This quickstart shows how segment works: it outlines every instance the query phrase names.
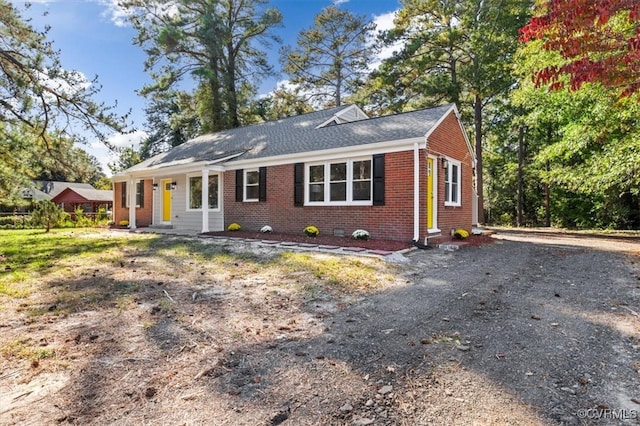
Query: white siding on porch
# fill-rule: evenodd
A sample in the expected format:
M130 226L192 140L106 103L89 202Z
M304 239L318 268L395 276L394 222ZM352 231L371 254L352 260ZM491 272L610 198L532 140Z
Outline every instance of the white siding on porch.
M187 179L186 175L174 175L155 179L155 183L159 183L159 188L163 179L169 179L177 184L176 189L171 192L171 225L173 229L193 231L195 233L201 232L202 228L202 215L201 211L187 211ZM160 188L154 192L153 211L153 225L162 225L162 192ZM221 207L220 211L209 211L209 229L211 232L224 230L224 219ZM222 195L219 201L222 208ZM219 193L222 194L222 186Z

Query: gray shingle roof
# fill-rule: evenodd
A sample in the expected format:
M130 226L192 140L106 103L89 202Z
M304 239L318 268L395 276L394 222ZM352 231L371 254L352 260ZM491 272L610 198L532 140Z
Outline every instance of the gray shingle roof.
M38 189L47 194L52 198L60 193L67 188L74 188L95 189L91 184L85 183L64 182L60 181L40 181L35 183Z
M98 202L111 202L113 199L113 190L100 190L92 188L93 189L79 188L69 188L84 198L89 201Z
M201 161L213 161L237 155L232 161L242 159L254 159L323 150L328 150L398 140L423 137L453 105L449 104L431 108L317 128L317 127L350 106L343 106L250 126L222 131L197 137L167 152L154 157L126 170L133 171Z

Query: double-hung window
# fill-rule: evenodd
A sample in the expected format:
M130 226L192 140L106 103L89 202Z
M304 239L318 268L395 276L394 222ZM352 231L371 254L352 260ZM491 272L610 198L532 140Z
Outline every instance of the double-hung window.
M461 179L461 163L453 160L448 160L447 166L445 169L445 205L450 206L461 206L461 189L460 185Z
M189 210L202 210L202 176L190 176L188 179L188 206ZM219 208L219 179L218 175L210 175L208 181L208 209L213 210Z
M307 204L314 204L370 205L372 201L372 162L371 158L358 159L342 161L331 161L307 164Z
M259 201L259 170L255 169L256 170L244 170L244 183L245 181L244 190L244 201Z

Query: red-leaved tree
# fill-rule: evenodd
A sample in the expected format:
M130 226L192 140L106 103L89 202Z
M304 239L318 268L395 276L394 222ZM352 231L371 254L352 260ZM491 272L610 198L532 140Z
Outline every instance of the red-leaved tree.
M544 0L542 14L531 19L528 25L521 29L521 40L525 42L536 39L543 40L545 50L558 52L566 61L562 66L548 66L538 70L533 77L536 86L548 86L553 90L564 88L565 84L561 76L568 75L570 90L578 90L584 82L600 83L606 87L617 89L623 97L640 92L640 0Z

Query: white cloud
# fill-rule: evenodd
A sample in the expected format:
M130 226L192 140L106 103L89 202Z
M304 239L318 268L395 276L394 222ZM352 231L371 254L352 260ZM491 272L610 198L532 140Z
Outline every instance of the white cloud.
M129 148L139 149L141 141L149 135L146 132L141 130L137 130L133 132L124 134L122 133L117 133L113 134L107 138L108 142L115 147L120 148L131 147Z
M338 6L342 4L348 3L351 0L334 0L333 3L334 6Z
M398 10L379 15L374 16L373 21L376 25L377 32L387 31L394 27L394 20L397 14ZM369 68L372 71L378 68L384 59L391 57L394 52L400 50L402 46L402 42L398 42L390 46L384 47L378 54L376 58L371 61Z
M131 14L131 12L124 8L120 6L120 0L98 0L99 4L106 8L102 14L118 27L123 27L128 26L128 18Z
M65 94L71 97L76 95L81 92L90 88L93 83L87 79L84 73L75 70L67 71L65 77L51 77L49 70L45 70L45 72L40 72L36 71L36 73L41 85L59 94ZM50 102L55 102L57 98L47 91L43 96Z
M95 141L88 146L80 146L96 158L101 165L104 172L107 176L111 176L112 174L107 164L113 162L118 159L118 154L112 151L99 141ZM129 134L114 133L107 138L108 143L115 147L120 148L131 147L129 148L139 149L141 142L149 135L144 131L138 130Z
M374 15L373 21L377 26L377 30L382 31L389 30L394 27L394 20L397 14L398 10L396 10L380 15Z
M98 3L105 7L104 16L111 20L113 24L119 27L125 27L129 25L128 20L134 14L133 10L123 8L120 4L122 0L98 0ZM179 14L178 5L172 2L160 2L148 1L148 7L156 10L153 12L159 16L175 16Z

